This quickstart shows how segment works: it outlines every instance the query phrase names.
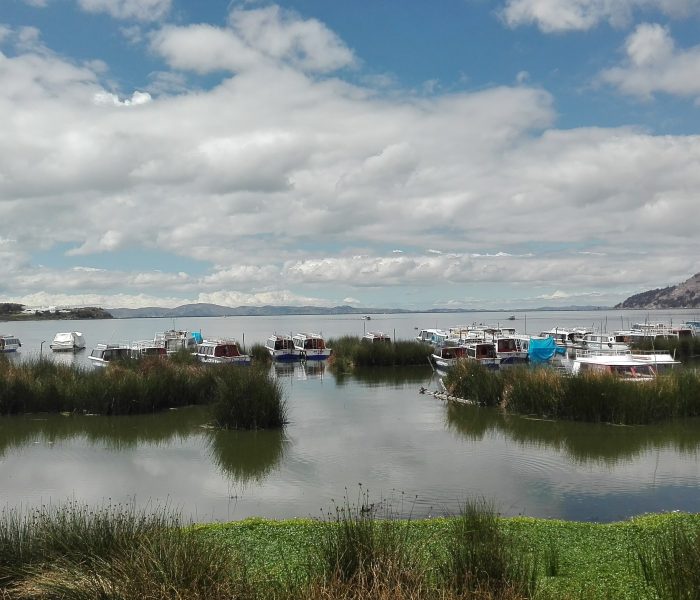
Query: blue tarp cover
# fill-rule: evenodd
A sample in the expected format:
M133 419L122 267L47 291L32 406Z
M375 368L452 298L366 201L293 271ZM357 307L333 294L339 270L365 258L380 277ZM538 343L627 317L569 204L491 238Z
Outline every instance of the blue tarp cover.
M532 339L529 341L528 352L528 357L530 362L537 363L546 362L550 360L558 350L554 338L545 338L543 339Z
M198 343L202 343L203 339L201 332L192 332L192 338Z

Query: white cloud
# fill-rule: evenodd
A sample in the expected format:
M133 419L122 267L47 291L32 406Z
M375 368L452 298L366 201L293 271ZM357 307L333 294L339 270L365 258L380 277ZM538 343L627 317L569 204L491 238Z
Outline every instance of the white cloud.
M589 30L603 21L617 27L628 25L636 11L655 11L674 18L680 18L695 14L700 14L700 0L507 0L500 14L509 27L535 24L544 32L550 33L577 30Z
M302 19L277 11L257 15L256 27L279 31L286 42L274 49L262 34L257 42L245 38L234 28L199 26L161 29L151 43L176 68L223 75L212 89L182 91L185 81L175 72L160 73L171 92L150 96L116 92L100 83L105 69L92 62L79 67L36 45L12 57L0 55L0 239L14 241L0 244L0 294L95 294L107 299L125 293L124 303L157 298L182 302L205 298L218 303L336 303L346 297L368 299L388 288L402 301L409 289L438 297L477 297L484 286L538 286L574 294L577 290L655 287L655 281L682 280L700 269L697 205L700 200L700 136L657 136L630 128L554 130L553 97L526 84L433 96L377 95L375 90L318 74L321 63L306 59L322 52L310 42L299 55L298 36L321 26L289 28ZM33 253L59 250L67 263L95 269L110 253L152 251L165 258L162 271L62 270L31 266ZM669 48L662 32L652 31L648 43L630 43L630 59L647 68ZM180 265L181 258L202 261L204 274L193 275ZM671 60L680 52L671 45Z
M95 104L102 105L125 106L134 106L149 103L152 99L150 94L146 92L135 91L130 98L122 100L119 99L118 95L103 90L94 94L94 100Z
M601 73L600 78L603 82L612 85L625 94L648 98L658 92L681 96L700 97L700 45L685 50L677 49L668 29L657 24L645 24L638 25L634 32L629 35L625 43L625 59L622 65L607 70Z
M158 21L164 17L169 13L171 6L171 0L78 0L78 4L83 10L93 13L106 13L117 19L132 19L140 21Z
M234 9L229 16L229 28L221 28L203 24L180 27L168 26L153 34L151 44L153 51L162 56L174 68L204 73L227 71L236 73L256 68L270 67L275 64L285 64L305 72L325 73L353 65L355 61L353 54L335 34L314 18L306 20L277 6L258 9Z

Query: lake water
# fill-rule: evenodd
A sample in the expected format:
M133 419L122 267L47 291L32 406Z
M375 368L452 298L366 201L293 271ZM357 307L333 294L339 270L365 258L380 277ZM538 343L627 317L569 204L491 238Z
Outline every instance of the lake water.
M644 427L625 427L544 421L505 415L493 410L447 405L419 388L438 389L431 368L375 369L336 379L324 365L296 365L271 368L284 387L291 421L282 432L225 432L206 429L206 409L192 408L139 417L74 417L33 415L0 419L0 505L27 506L70 499L93 503L134 501L139 505L170 505L196 521L235 520L255 515L275 518L319 516L346 496L355 501L362 488L375 500L386 500L395 512L419 517L455 513L467 498L478 496L493 500L501 513L580 520L611 521L646 512L675 510L700 511L700 420L691 420ZM18 322L0 324L0 332L18 335L23 345L19 360L43 354L62 361L87 362L88 351L75 355L52 355L47 348L56 331L81 330L90 347L97 343L146 339L167 328L202 330L205 337L234 337L249 344L263 342L272 332L321 331L326 337L363 333L363 329L382 330L399 339L409 339L421 328L477 323L504 324L509 313L377 315L367 322L356 316L309 316ZM613 330L640 321L676 323L697 317L697 311L599 311L591 312L541 312L516 315L508 324L533 334L557 326L591 326Z

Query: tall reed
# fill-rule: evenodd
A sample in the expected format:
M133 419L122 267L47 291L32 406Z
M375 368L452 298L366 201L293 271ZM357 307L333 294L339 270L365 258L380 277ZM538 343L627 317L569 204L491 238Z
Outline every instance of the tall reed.
M74 502L56 506L43 506L29 514L5 510L0 517L0 593L9 598L61 598L65 600L86 600L90 598L108 598L116 600L139 598L163 599L167 598L218 599L253 596L247 587L243 562L230 550L210 539L204 540L193 527L182 525L178 515L166 510L156 510L151 513L138 511L132 506L114 505L93 509Z
M514 595L525 598L532 597L536 587L538 568L536 558L515 543L514 539L503 532L493 505L483 500L472 500L466 502L461 514L451 521L451 527L447 543L446 558L440 567L441 576L447 587L459 593L466 593L476 595L483 594L487 597L499 597L503 595Z
M474 361L460 360L448 372L443 381L448 392L453 395L486 406L497 406L502 402L504 389L504 381L500 374Z
M450 394L488 406L500 406L509 412L563 419L622 424L646 424L672 418L700 416L700 377L695 371L679 369L649 381L627 381L606 373L587 373L575 376L564 376L546 367L533 368L521 367L494 373L472 362L461 361L447 375L443 381Z
M187 405L214 404L216 417L224 427L250 428L279 427L285 422L285 406L280 387L270 379L269 373L262 369L245 369L230 365L203 365L199 363L190 364L181 358L175 362L154 357L137 361L111 364L105 369L96 370L57 365L47 360L17 362L0 361L0 415L34 412L63 412L114 415L128 415L150 413Z
M218 370L212 412L215 423L220 427L227 429L281 428L287 421L287 408L279 380L271 378L269 371L258 368L235 369L229 368Z
M403 366L424 365L429 364L429 358L432 351L430 347L423 343L412 341L384 342L369 342L354 336L345 336L329 340L328 344L333 350L330 364L336 368L341 365L344 371L351 367Z
M700 570L698 566L700 562L700 528L686 529L676 524L672 524L667 531L662 532L651 541L638 548L638 555L643 575L648 583L654 588L660 600L684 600L700 598Z

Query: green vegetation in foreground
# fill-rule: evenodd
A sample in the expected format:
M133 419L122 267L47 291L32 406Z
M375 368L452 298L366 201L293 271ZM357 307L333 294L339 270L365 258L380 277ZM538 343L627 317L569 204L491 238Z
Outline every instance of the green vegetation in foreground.
M91 509L76 503L40 508L28 513L5 509L0 517L0 596L9 599L153 599L264 600L273 599L481 600L628 599L668 600L698 598L697 564L700 557L700 515L674 513L644 516L609 525L525 518L499 518L484 501L469 502L459 516L415 521L394 519L388 508L367 503L367 494L358 505L345 504L320 520L275 521L252 519L234 523L198 526L183 523L179 516L166 509L145 513L123 505Z
M700 416L700 376L693 370L679 369L650 381L640 382L626 381L609 374L588 373L576 376L565 376L547 367L518 367L495 373L474 362L461 361L447 373L444 383L450 394L488 406L498 406L509 412L553 418L632 425L647 424L673 418Z
M420 342L412 341L385 342L369 343L356 336L344 336L328 340L328 346L332 348L333 352L329 360L330 367L337 372L348 372L357 367L398 366L422 366L430 364L431 347Z
M270 375L268 369L244 368L228 365L204 365L185 355L176 355L171 361L155 357L110 364L106 369L95 370L57 364L50 360L14 362L4 357L0 359L0 415L43 412L118 415L144 414L190 405L212 405L215 422L219 427L248 429L281 427L286 421L286 406L280 386Z

